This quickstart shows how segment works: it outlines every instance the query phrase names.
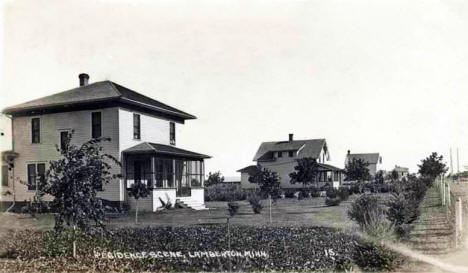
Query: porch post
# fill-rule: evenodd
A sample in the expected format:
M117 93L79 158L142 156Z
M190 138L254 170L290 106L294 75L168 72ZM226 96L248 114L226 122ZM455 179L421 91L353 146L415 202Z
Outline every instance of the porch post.
M156 187L156 181L155 177L156 179L155 168L155 157L153 154L151 157L151 164L150 168L151 172L151 176L153 187L153 188Z
M176 175L176 168L175 159L172 159L173 171L173 186L177 188L178 184L177 186Z

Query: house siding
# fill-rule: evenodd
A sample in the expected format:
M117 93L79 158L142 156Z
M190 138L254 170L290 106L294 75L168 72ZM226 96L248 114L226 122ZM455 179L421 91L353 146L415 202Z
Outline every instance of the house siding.
M58 159L60 155L56 148L60 141L60 131L65 130L73 130L74 132L71 143L75 145L80 145L91 139L91 112L101 112L101 119L102 137L111 137L111 141L102 143L103 148L103 152L119 158L119 150L118 146L119 140L118 108L104 108L106 109L68 112L31 116L14 117L13 121L14 149L19 155L15 161L14 176L18 178L15 182L16 201L30 200L36 192L27 189L27 164L32 163L46 163L46 170L49 166L49 161ZM98 193L100 197L113 201L119 201L119 184L117 179L104 186L104 191ZM40 118L40 143L34 144L31 143L31 118ZM113 167L111 173L120 173L120 167L112 163ZM50 197L46 197L46 200L50 199Z

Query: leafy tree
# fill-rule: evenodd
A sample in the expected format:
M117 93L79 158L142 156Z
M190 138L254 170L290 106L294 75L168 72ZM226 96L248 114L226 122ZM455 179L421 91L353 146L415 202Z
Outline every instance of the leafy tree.
M376 174L374 178L375 182L375 183L379 184L383 184L384 182L384 171L380 170L376 173Z
M214 185L219 184L224 182L224 176L221 175L220 171L218 171L214 173L209 172L207 180L205 182L205 186L208 187Z
M345 167L345 173L347 182L348 181L356 181L361 182L365 181L370 180L371 176L368 169L369 163L365 162L361 159L356 159L354 157L352 161L347 163Z
M297 160L297 165L294 167L295 171L289 174L290 178L291 178L290 183L292 184L299 183L303 183L304 189L308 185L313 183L317 183L317 178L319 166L315 158L306 157L308 158L302 158Z
M111 174L112 162L120 167L120 162L113 156L102 152L101 142L111 141L111 138L99 138L90 140L78 147L70 143L73 132L67 137L63 148L57 148L61 155L60 159L50 162L50 166L43 179L39 179L38 186L38 197L47 194L53 196L50 206L51 210L57 212L55 216L55 229L59 231L63 228L64 224L70 226L77 227L85 231L92 227L103 228L104 210L101 199L97 197L97 190L102 189L103 185L120 176L119 174Z
M399 176L398 172L394 169L388 174L388 178L393 182L398 181L399 177Z
M443 156L439 155L435 152L433 152L430 156L422 160L420 165L418 165L419 169L418 173L422 176L425 176L434 179L438 176L447 172L448 169L443 161Z
M280 178L276 172L273 172L266 168L262 168L258 166L256 170L249 176L249 182L258 184L261 193L266 196L270 196L274 201L279 197L281 188L280 187Z
M139 199L147 197L151 192L151 189L147 187L147 185L141 181L135 181L132 185L128 194L134 198L136 203L135 216L135 224L138 224L138 209Z

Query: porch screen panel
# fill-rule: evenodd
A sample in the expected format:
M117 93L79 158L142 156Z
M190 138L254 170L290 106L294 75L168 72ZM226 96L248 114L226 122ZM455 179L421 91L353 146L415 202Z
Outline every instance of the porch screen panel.
M178 187L188 187L186 176L186 162L181 160L176 160L176 181L178 185Z
M164 167L163 160L161 159L156 159L155 162L156 181L155 186L157 188L163 188L164 186L164 180L163 182L164 176Z
M174 177L173 160L171 159L165 159L164 162L164 178L166 182L167 187L171 187L170 188L174 187Z
M201 166L200 161L189 161L188 164L190 168L188 169L189 171L187 175L188 179L189 180L192 187L200 187L201 185Z

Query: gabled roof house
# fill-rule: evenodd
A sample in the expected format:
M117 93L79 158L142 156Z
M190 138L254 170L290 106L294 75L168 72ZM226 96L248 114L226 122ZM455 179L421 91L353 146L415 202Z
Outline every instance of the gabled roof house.
M298 159L309 157L316 159L320 167L320 172L316 182L316 187L321 187L328 183L330 186L339 187L343 179L343 170L325 163L330 160L330 153L325 139L317 139L293 140L293 134L289 134L288 140L284 141L274 141L261 143L253 159L257 165L251 165L238 170L241 174L241 182L242 188L252 189L258 187L257 185L249 182L248 179L250 175L259 166L278 173L279 174L282 188L295 188L302 187L302 184L291 184L289 174L293 172Z
M349 149L345 160L345 166L350 162L353 160L361 160L364 162L370 164L368 165L369 173L373 176L375 176L376 172L379 170L379 166L382 162L382 158L379 153L352 153Z
M176 136L179 131L177 124L184 124L186 120L196 119L195 116L137 92L111 81L103 81L90 83L88 74L79 74L79 87L3 109L3 113L10 116L12 121L13 141L12 149L16 158L8 157L15 167L9 171L9 177L19 177L26 185L10 180L3 186L16 194L3 198L2 202L22 202L33 197L37 189L37 181L44 179L44 175L50 161L56 159L60 156L56 149L68 136L68 132L73 131L72 144L79 145L93 138L110 137L112 141L103 144L103 151L119 159L123 167L113 166L113 172L122 174L122 178L105 185L99 196L111 203L119 204L128 203L132 208L134 201L127 193L129 187L137 181L147 184L152 190L151 195L140 203L144 210L154 211L161 207L161 201L182 202L196 209L204 209L204 160L211 157L203 154L176 147Z

